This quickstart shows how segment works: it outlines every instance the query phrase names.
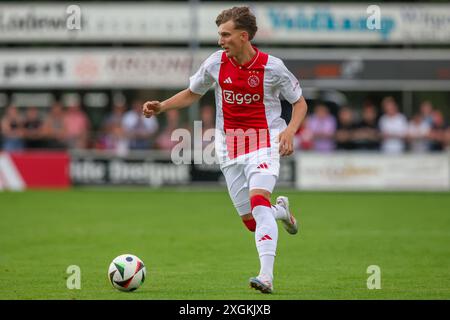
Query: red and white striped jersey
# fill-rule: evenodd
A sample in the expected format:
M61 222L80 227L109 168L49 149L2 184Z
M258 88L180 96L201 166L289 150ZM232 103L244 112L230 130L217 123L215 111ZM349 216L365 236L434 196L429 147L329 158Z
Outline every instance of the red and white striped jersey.
M257 151L269 152L274 157L278 156L277 135L287 127L286 122L280 117L281 111L280 94L289 102L293 104L300 99L302 92L298 79L286 68L282 60L262 52L255 48L256 54L249 62L240 66L233 58L229 58L223 50L217 51L206 59L195 74L190 79L189 89L193 92L202 95L206 93L211 86L215 85L216 115L216 132L215 141L216 155L223 167L242 158L246 159Z

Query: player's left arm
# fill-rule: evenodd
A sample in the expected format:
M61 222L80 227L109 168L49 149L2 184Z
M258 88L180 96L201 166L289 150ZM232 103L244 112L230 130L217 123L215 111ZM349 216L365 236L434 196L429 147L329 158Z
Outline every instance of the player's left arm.
M271 69L274 88L277 88L281 94L287 101L291 103L293 107L291 119L286 129L278 135L279 145L279 152L281 156L288 156L292 154L294 150L294 137L306 115L307 109L307 105L302 93L299 80L289 71L280 59L272 57L271 62L272 67Z
M293 104L292 116L290 121L287 127L284 131L280 133L279 138L279 151L281 156L288 156L292 154L294 150L294 137L305 117L307 112L307 105L306 101L302 95L299 100Z

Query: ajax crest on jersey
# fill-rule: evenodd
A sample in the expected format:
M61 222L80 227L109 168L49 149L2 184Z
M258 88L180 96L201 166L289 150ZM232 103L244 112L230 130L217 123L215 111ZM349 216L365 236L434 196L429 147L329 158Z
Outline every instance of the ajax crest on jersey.
M119 290L124 291L133 291L140 287L144 281L146 276L146 269L144 264L141 259L134 255L130 254L124 254L115 258L111 263L109 267L108 274L109 279L113 287Z
M254 75L251 75L248 79L248 84L253 88L258 86L260 81L259 80L258 76Z

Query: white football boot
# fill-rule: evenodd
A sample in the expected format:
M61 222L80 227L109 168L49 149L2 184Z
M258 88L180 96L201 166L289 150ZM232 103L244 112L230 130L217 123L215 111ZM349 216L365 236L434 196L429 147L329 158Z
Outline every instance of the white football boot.
M263 293L269 293L269 294L273 292L273 283L269 276L267 277L263 275L258 275L260 276L250 278L249 283L251 288L258 290Z
M298 231L298 226L297 221L294 216L290 213L289 206L289 201L287 197L283 196L279 196L276 200L276 204L277 204L284 208L286 213L286 217L285 218L281 220L283 225L283 226L288 233L292 234L296 234Z

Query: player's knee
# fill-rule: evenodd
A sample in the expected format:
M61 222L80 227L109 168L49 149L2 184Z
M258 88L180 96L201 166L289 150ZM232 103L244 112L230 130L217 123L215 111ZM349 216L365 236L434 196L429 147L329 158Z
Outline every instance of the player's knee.
M250 232L255 232L256 228L256 222L253 217L251 213L250 213L241 217L244 224Z
M257 206L262 206L271 207L270 200L265 196L261 194L255 194L250 197L251 209L253 210Z

